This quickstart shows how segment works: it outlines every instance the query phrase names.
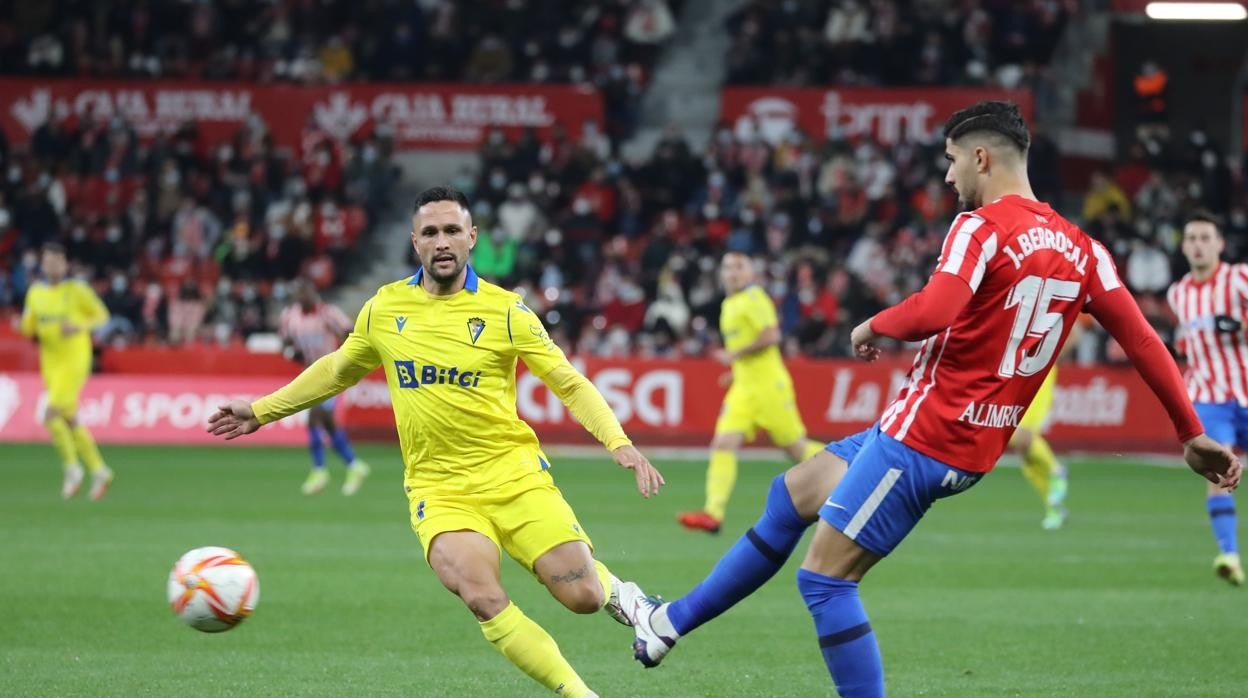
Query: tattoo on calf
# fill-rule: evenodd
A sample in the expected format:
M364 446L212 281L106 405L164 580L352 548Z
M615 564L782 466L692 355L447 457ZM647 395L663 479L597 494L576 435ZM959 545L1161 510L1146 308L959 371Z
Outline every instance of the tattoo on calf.
M556 583L563 582L571 583L583 579L588 572L587 568L583 566L580 568L570 570L567 574L563 575L556 574L551 576L551 581Z

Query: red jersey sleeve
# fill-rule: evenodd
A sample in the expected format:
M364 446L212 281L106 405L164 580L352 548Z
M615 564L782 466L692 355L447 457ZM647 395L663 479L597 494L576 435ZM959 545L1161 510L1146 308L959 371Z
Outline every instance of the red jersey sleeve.
M881 335L905 341L918 341L927 338L951 325L979 287L990 262L998 251L998 240L995 233L982 217L973 213L962 213L956 217L944 241L941 254L934 271L926 286L900 303L876 315L870 322L871 329Z
M934 276L943 273L953 275L965 282L973 294L977 290L987 270L987 266L998 252L999 244L998 236L985 219L974 213L962 213L956 217L944 242L941 255Z
M1186 441L1202 433L1203 427L1187 394L1185 384L1177 366L1158 335L1148 323L1134 300L1126 290L1120 286L1118 288L1098 295L1088 303L1087 309L1121 346L1134 366L1165 408L1181 441Z
M1116 267L1110 254L1100 242L1092 240L1091 245L1093 272L1089 282L1085 308L1099 297L1123 286L1117 272Z
M903 341L920 341L950 326L973 296L968 285L948 274L936 273L924 288L897 304L881 312L870 320L870 328L878 334Z

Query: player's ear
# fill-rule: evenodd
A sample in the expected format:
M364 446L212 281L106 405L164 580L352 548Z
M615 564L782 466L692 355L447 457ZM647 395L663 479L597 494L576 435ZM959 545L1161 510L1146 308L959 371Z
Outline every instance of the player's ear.
M470 228L470 233L469 237L470 241L469 248L470 250L474 248L477 241L478 235L478 228L474 225Z
M991 167L992 162L990 150L984 146L977 146L974 151L976 162L976 172L982 174L988 172Z

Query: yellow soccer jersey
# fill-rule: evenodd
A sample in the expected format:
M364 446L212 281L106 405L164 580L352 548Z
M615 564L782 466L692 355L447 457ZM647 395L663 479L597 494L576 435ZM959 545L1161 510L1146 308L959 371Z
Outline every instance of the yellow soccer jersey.
M349 361L353 380L381 364L386 374L405 464L405 486L423 494L467 494L485 492L548 467L534 432L516 413L516 362L519 357L539 379L572 376L570 392L560 395L576 402L593 393L586 426L610 449L630 443L602 398L574 369L533 312L525 306L518 295L479 279L469 266L464 290L449 296L428 295L417 276L383 286L361 310L353 330L338 351L321 361ZM309 394L285 389L256 402L253 407L262 424L295 411ZM347 386L333 386L335 393Z
M21 323L21 334L37 340L40 347L41 363L59 357L90 354L91 348L90 332L107 321L109 317L107 309L89 285L77 279L69 279L53 285L43 282L34 283L27 292ZM80 331L66 337L62 328L65 323L76 325Z
M755 342L764 329L779 325L773 303L761 287L753 285L727 297L722 304L720 319L720 329L725 348L730 351L736 351ZM778 376L788 377L779 347L771 346L759 352L739 358L732 363L733 382L760 383L772 381Z

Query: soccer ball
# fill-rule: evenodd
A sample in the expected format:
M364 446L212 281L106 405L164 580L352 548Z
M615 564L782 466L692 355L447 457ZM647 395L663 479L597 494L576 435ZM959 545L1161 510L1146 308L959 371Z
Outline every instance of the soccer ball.
M226 631L236 626L252 613L259 599L259 583L254 569L235 551L221 547L201 547L187 552L174 565L168 579L168 600L173 610L182 621L199 631L213 633Z

